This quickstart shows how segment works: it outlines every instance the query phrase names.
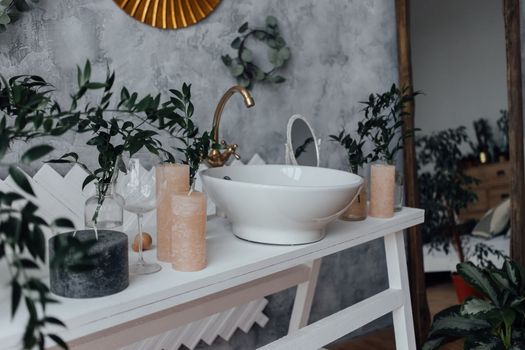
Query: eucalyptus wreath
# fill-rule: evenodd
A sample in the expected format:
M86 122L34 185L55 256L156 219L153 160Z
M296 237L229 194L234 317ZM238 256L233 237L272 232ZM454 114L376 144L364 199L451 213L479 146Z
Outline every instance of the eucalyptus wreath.
M233 58L228 55L221 56L223 63L229 68L231 73L237 80L238 84L249 89L253 87L256 82L267 82L279 84L287 80L282 76L275 73L279 68L283 67L290 57L290 50L280 32L277 19L270 15L266 19L264 28L250 28L248 21L239 27L238 32L241 35L235 38L231 44L231 48L237 50L237 56ZM272 65L272 69L268 71L264 71L257 65L253 51L247 47L247 40L251 38L256 39L264 43L269 47L268 56L268 60Z
M0 32L5 31L7 25L17 20L21 12L25 12L30 10L32 8L27 0L0 0ZM37 0L31 0L31 2L36 3L39 1Z

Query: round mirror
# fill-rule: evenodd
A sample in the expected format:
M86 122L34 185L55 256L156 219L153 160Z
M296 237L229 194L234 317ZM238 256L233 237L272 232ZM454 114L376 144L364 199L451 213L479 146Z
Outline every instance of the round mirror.
M286 146L287 152L286 158L288 163L295 165L310 166L316 167L319 166L319 150L318 143L312 128L306 119L300 115L294 115L289 119L287 130L287 142Z

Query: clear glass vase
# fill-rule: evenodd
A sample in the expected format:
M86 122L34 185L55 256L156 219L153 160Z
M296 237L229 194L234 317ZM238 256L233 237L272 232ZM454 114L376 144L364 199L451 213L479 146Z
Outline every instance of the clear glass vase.
M85 226L89 228L106 229L113 229L122 226L123 222L123 197L116 193L113 182L108 184L96 184L96 194L87 199L84 212L85 216ZM105 194L101 194L105 191Z

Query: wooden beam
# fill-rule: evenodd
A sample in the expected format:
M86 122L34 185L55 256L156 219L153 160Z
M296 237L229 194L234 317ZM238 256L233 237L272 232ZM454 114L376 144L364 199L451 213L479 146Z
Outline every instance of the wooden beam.
M407 257L412 307L417 344L420 349L426 338L430 323L430 315L426 293L424 274L421 231L418 225L407 230L407 242L408 248ZM396 0L397 43L398 47L399 82L400 87L408 87L412 90L412 74L410 32L410 0ZM413 138L406 138L404 142L404 169L406 206L419 207L419 200L417 180L415 146ZM414 129L415 105L413 101L406 106L410 116L405 118L403 129L408 130Z
M522 86L521 55L520 14L519 0L504 0L503 4L504 8L507 66L507 81L509 124L509 148L511 168L511 225L512 229L511 242L511 257L521 264L525 266L525 195L524 186L523 117Z

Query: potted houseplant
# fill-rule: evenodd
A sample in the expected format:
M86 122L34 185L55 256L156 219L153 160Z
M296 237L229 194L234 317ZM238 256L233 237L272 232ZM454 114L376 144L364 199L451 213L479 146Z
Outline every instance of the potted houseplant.
M495 349L516 350L525 348L525 268L513 261L507 260L500 269L492 267L486 268L480 268L469 262L460 263L457 267L458 274L480 293L481 297L473 297L466 300L461 304L446 309L435 315L427 339L422 350L431 350L438 349L443 345L459 339L464 339L464 349Z
M450 242L457 252L460 263L466 261L461 237L461 231L464 226L459 224L457 218L461 210L477 200L477 196L472 190L472 186L477 183L476 179L465 174L461 165L462 156L461 147L469 142L465 126L454 129L448 129L428 135L419 137L416 142L417 150L417 163L420 194L420 204L425 210L425 223L422 228L423 239L430 249L443 250L448 254ZM468 295L471 291L458 275L453 274L453 280L458 296Z
M47 305L58 302L51 294L47 283L31 271L39 270L48 260L51 266L66 265L66 258L70 250L74 249L77 254L75 264L67 264L68 269L77 271L90 266L92 257L89 251L92 242L81 242L72 236L65 242L58 242L54 245L55 253L53 257L47 257L45 231L52 231L57 228L69 229L74 227L70 220L62 218L49 222L38 214L38 207L32 198L35 194L29 181L18 165L27 165L53 152L53 147L46 143L40 143L30 148L21 156L20 163L11 164L5 156L15 142L39 141L48 136L61 136L75 125L63 119L55 112L60 109L58 103L52 98L53 88L42 78L35 75L22 75L6 79L0 76L0 167L7 169L13 181L18 186L19 191L0 191L0 263L5 263L9 276L9 283L11 290L11 316L15 317L20 309L22 299L28 313L27 321L21 343L24 349L29 349L37 346L43 350L48 337L65 350L67 346L62 339L51 331L49 326L65 326L60 320L49 315Z
M356 136L353 136L342 129L338 135L329 135L330 139L339 143L345 149L350 171L355 174L361 173L363 176L363 167L367 164L374 158L372 153L365 154L363 148L370 130L370 120L366 120L363 122L359 122ZM340 218L344 220L355 221L367 219L367 185L365 181L358 195L346 212L342 214Z
M379 160L381 164L373 164L371 168L370 191L370 202L369 215L375 217L382 217L387 218L392 216L395 208L399 210L402 206L402 178L399 173L396 178L395 162L397 153L403 148L404 139L412 136L415 130L403 130L404 118L409 115L405 106L417 96L420 92L412 92L408 87L400 89L394 83L388 91L379 94L370 94L367 101L361 102L365 105L364 112L365 116L364 121L369 126L368 138L374 146L372 161ZM395 200L396 186L399 193L397 202Z

